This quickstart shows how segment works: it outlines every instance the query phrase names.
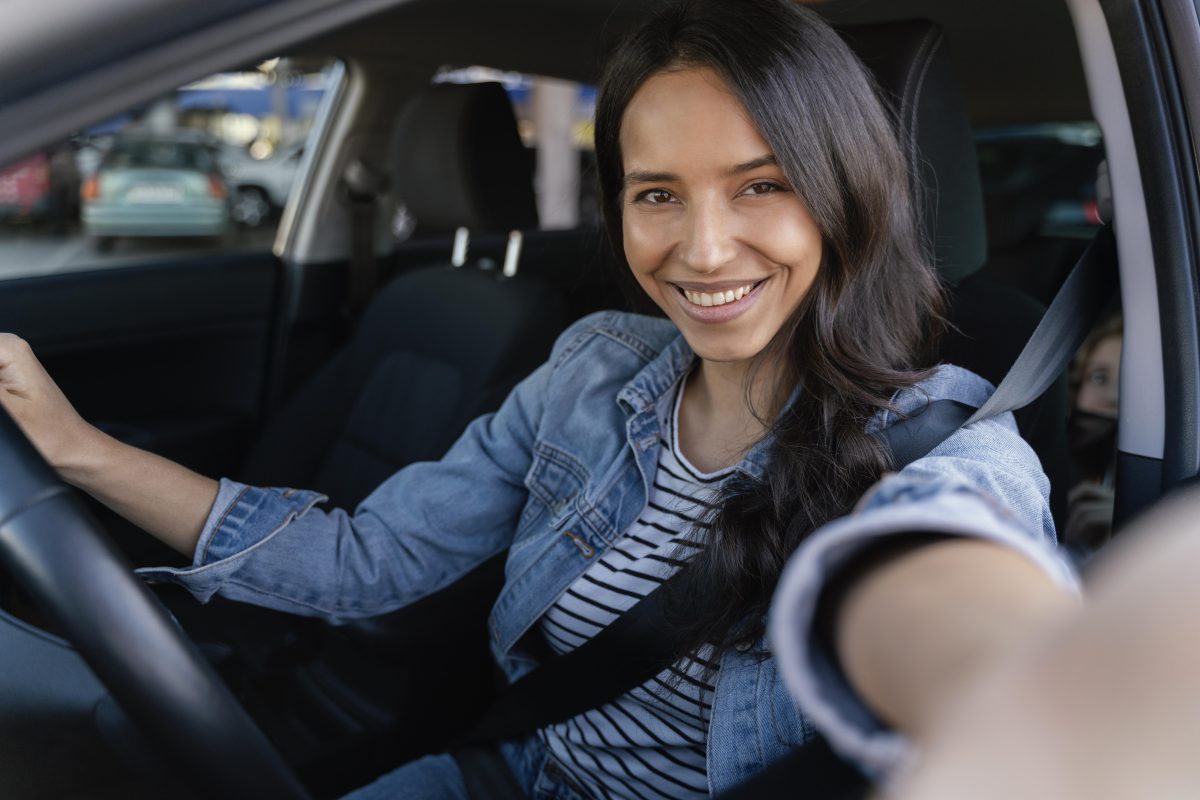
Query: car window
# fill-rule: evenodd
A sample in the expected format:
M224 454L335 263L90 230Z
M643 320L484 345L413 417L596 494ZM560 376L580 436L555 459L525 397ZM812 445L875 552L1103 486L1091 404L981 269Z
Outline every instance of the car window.
M1100 223L1096 189L1098 168L1104 156L1099 125L1090 121L1076 122L1003 127L977 131L975 136L986 203L1002 207L990 209L989 224L996 228L1000 221L997 217L1015 210L1006 201L1019 199L1033 235L1090 239Z
M152 101L95 124L16 163L0 165L0 279L139 264L162 257L270 248L282 211L289 198L320 102L335 78L334 62L279 58L242 71L221 73L186 85Z

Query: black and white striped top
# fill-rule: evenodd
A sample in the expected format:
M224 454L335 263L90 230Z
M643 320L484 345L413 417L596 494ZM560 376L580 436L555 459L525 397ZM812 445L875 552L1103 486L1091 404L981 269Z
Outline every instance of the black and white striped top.
M538 732L554 760L578 788L596 798L708 798L706 743L716 665L710 662L711 650L707 645L614 701ZM677 390L670 427L660 449L658 466L647 508L616 543L573 584L542 617L540 627L552 648L560 654L580 646L672 575L703 542L704 523L722 479L733 470L705 474L690 465L677 448L678 414L681 391Z

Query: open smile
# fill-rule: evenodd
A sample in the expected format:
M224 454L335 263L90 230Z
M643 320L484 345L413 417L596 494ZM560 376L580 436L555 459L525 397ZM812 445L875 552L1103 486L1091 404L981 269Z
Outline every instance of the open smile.
M691 304L706 307L735 303L750 293L764 281L760 281L752 282L730 289L707 291L694 291L680 286L676 287Z
M672 284L681 307L688 315L700 321L709 322L724 322L738 316L750 306L757 297L761 286L768 280L766 278L741 284L724 284L708 286Z

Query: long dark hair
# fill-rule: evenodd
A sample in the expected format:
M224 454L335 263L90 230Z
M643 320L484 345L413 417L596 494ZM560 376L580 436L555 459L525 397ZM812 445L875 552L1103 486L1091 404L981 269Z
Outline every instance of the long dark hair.
M706 533L708 544L675 581L670 605L685 650L711 641L721 653L729 647L753 645L761 637L766 608L785 560L809 532L848 511L867 488L892 466L890 452L866 426L899 390L921 381L941 325L942 295L920 228L907 165L890 117L878 98L870 74L837 34L813 12L789 0L681 0L658 12L620 44L608 61L598 92L595 139L602 211L610 243L622 254L623 163L619 137L623 115L632 97L649 77L670 69L709 68L718 74L743 104L796 192L802 198L823 236L823 259L810 291L751 369L751 377L767 363L781 376L776 394L785 399L799 386L798 398L784 409L756 409L774 442L764 478L728 480Z

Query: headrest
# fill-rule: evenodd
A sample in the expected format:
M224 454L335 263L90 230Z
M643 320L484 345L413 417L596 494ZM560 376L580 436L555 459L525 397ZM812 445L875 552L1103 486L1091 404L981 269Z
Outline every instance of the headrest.
M924 206L925 229L934 249L937 267L944 280L954 285L978 270L987 258L987 235L977 158L961 92L953 74L944 37L939 27L929 21L917 20L839 28L839 32L875 77L883 99L894 110L902 146L907 148Z
M415 218L419 230L451 230L462 225L479 232L537 228L538 220L532 177L532 160L520 140L512 107L505 89L498 83L433 85L410 99L398 114L393 130L392 155L394 186L398 198Z

